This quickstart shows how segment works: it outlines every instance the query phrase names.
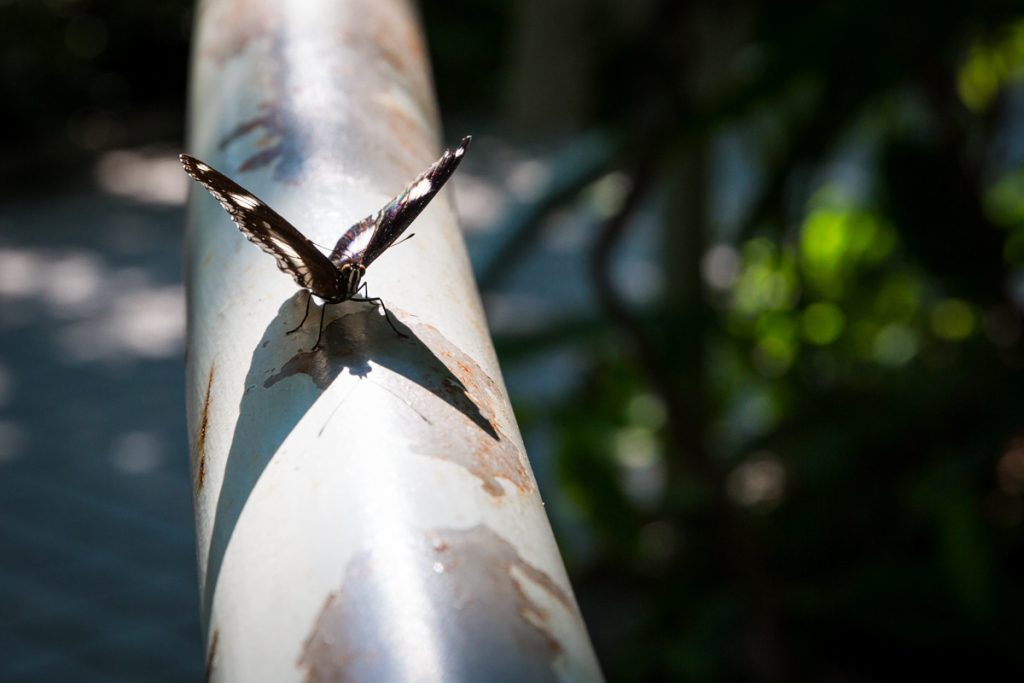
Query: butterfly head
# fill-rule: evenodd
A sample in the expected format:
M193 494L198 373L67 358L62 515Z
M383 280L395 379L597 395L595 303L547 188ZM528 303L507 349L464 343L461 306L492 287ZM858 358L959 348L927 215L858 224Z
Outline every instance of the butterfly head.
M340 289L346 293L346 299L351 299L356 295L360 286L362 278L365 273L365 266L358 263L344 263L338 269L338 274Z

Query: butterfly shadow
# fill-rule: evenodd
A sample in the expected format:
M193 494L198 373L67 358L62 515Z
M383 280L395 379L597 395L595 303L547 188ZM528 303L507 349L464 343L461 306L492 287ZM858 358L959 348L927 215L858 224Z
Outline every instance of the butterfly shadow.
M283 304L253 352L217 502L203 589L203 630L209 633L212 604L226 552L243 509L261 476L284 441L329 386L344 372L369 380L377 367L387 368L445 401L432 403L444 410L456 409L480 430L477 439L495 443L508 441L487 416L494 411L480 408L463 383L421 338L426 336L437 349L439 336L430 326L417 326L421 335L395 318L395 327L404 337L398 336L376 306L351 301L328 308L329 323L324 326L322 347L313 351L318 311L312 311L302 330L288 337L285 333L300 317L305 305L305 294L298 293ZM295 352L283 365L268 372L282 356L281 345L294 346ZM374 382L395 395L403 405L400 381L392 376L391 389L382 382ZM304 376L305 381L283 380ZM404 409L416 410L410 403Z

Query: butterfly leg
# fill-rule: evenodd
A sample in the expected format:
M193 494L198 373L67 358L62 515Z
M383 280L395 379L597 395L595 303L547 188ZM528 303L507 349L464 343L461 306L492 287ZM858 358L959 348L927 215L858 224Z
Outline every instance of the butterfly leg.
M408 336L398 330L389 312L382 299L378 297L363 297L361 298L352 298L353 301L364 302L380 306L383 310L387 321L391 328L399 337L408 338ZM364 284L363 290L365 294L365 282Z
M286 332L287 336L299 330L304 324L308 317L311 301L312 295L307 289L307 302L304 315L302 319L296 327Z
M322 337L323 329L324 325L324 321L326 310L328 304L324 303L321 307L321 317L318 334L317 340L315 344L312 348L312 350L316 350L321 348L320 342Z

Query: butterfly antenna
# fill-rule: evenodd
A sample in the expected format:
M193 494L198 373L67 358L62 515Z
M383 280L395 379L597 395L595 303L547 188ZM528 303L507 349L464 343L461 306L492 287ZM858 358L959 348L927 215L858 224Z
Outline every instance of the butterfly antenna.
M392 247L397 246L402 243L410 239L415 236L416 233L410 233L410 234L392 245L391 244Z

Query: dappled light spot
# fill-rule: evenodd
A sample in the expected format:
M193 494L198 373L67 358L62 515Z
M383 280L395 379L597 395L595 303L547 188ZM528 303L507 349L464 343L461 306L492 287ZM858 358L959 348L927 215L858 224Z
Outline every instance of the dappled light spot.
M996 39L987 41L977 41L971 48L967 58L956 74L957 91L964 105L975 113L987 110L1000 91L1010 83L1020 81L1024 76L1024 21L1019 21L1007 28Z
M735 248L727 244L719 244L709 249L703 256L701 263L701 269L704 280L712 288L718 290L726 290L733 286L739 276L741 264L740 256Z
M129 474L142 474L157 468L162 463L162 446L158 438L149 432L139 431L134 431L123 434L115 439L112 446L111 459L114 466L117 470Z
M534 332L557 319L559 312L550 299L540 294L524 293L510 293L488 292L484 297L484 302L490 327L493 332L506 334Z
M541 236L543 247L552 252L568 255L577 254L586 250L593 235L592 226L585 221L581 221L578 216L567 210L554 210L545 222L545 228Z
M15 298L27 297L37 293L44 280L43 274L44 262L40 254L27 249L4 248L0 250L0 296Z
M795 359L796 351L795 345L788 339L778 336L767 336L757 342L752 352L752 360L754 367L758 373L767 378L776 378L785 374L789 369Z
M748 437L755 437L765 434L778 423L780 415L780 405L769 392L750 387L739 395L728 411L727 420L729 431Z
M47 326L61 352L62 358L77 362L104 360L122 360L138 357L156 358L174 356L182 351L184 339L184 293L180 285L154 285L148 272L140 268L111 268L95 253L86 249L54 251L0 248L0 301L5 305L5 313L0 319L5 326L40 324Z
M658 441L652 430L639 427L627 427L617 431L614 437L614 450L617 461L628 467L649 467L659 458Z
M1020 168L1004 175L995 185L988 189L983 198L987 215L996 224L1012 230L1016 236L1024 225L1024 168Z
M663 427L667 418L667 414L664 402L660 397L652 393L643 392L635 395L629 400L626 409L627 417L630 423L651 430L657 430Z
M847 246L849 236L846 221L846 214L830 210L818 210L810 214L805 221L801 238L801 252L805 262L816 268L833 269L838 266Z
M103 276L103 267L100 259L88 252L77 252L51 259L45 268L47 276L42 283L41 295L54 313L62 317L73 316L78 308L87 303L99 303L94 300L100 290Z
M760 452L752 455L729 474L726 483L727 494L732 502L742 507L759 512L767 512L777 507L784 497L786 482L786 472L784 466L776 455L768 452Z
M181 173L181 168L175 154L169 151L154 152L118 150L105 153L100 158L94 170L96 180L103 191L109 194L146 203L169 205L179 205L184 203L187 195L187 176Z
M467 233L487 232L503 215L505 196L500 187L479 176L462 170L450 181L454 189L455 204L458 208L460 224Z
M774 311L760 315L755 326L755 333L761 340L774 337L783 341L787 344L791 344L796 340L797 328L795 317L787 312L780 312Z
M919 348L918 335L907 325L900 323L892 323L884 327L875 335L873 353L874 359L882 365L893 367L903 365L915 357Z
M798 347L796 318L786 312L768 312L759 317L755 326L757 341L753 350L753 361L755 369L764 376L771 378L780 376L786 372L794 361Z
M734 289L734 304L738 312L749 315L771 310L779 310L793 308L800 290L794 269L791 255L780 249L770 240L758 238L747 242L743 249L743 258L744 266Z
M613 172L603 176L590 186L584 193L584 198L598 217L607 219L620 209L632 185L632 179L623 172Z
M863 209L841 206L826 206L813 209L804 221L800 239L800 254L802 266L809 280L822 292L831 297L841 296L857 265L878 263L891 253L896 243L895 234L889 226L883 225L879 216Z
M507 189L519 199L529 199L537 196L544 187L550 182L551 170L546 163L538 159L526 159L512 166L507 177Z
M1015 495L1024 495L1024 439L1018 438L1011 441L997 463L997 481L999 489L1006 494Z
M625 493L639 506L646 507L655 505L664 491L666 473L657 435L650 429L639 427L627 427L616 432L613 439L613 452L618 465L620 482Z
M650 303L660 294L664 284L663 270L651 261L641 258L627 258L616 265L614 274L621 293L631 303L640 305Z
M845 317L841 309L833 304L826 302L818 302L807 307L801 315L802 330L805 338L814 345L828 345L835 341L842 332L845 322Z
M940 338L952 341L962 340L971 335L975 328L975 316L971 307L964 301L957 299L947 299L940 302L932 309L931 322L932 331Z
M104 360L114 361L128 357L158 358L177 355L183 351L185 324L185 311L184 292L178 285L156 286L149 285L126 291L110 292L106 307L95 315L70 323L58 332L57 340L67 358L80 362Z

